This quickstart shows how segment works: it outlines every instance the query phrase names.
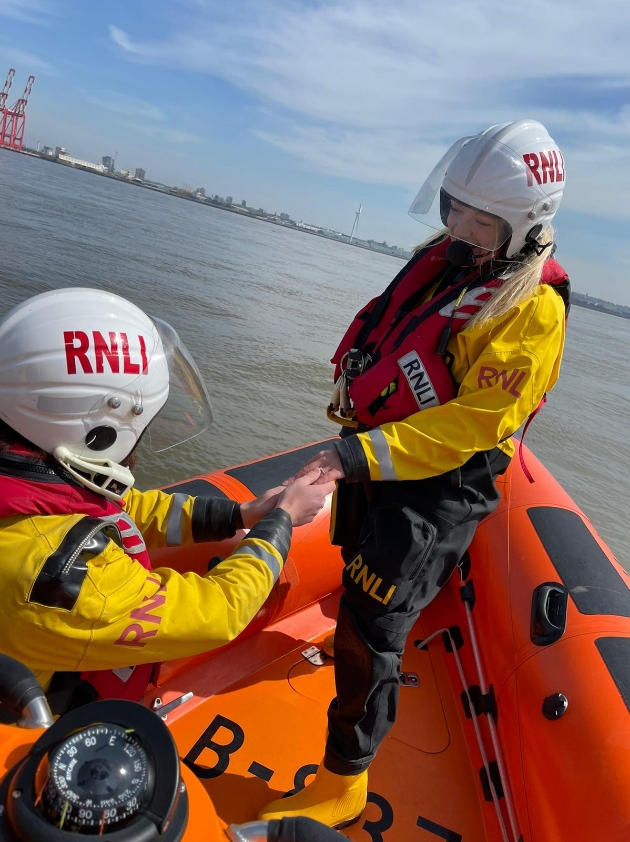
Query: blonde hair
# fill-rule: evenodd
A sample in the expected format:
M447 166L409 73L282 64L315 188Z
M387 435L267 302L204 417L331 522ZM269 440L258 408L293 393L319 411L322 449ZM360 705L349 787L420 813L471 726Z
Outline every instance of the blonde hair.
M520 303L534 296L541 279L543 266L550 254L554 231L552 226L548 226L536 239L537 244L543 247L543 250L533 251L524 259L516 263L510 263L506 265L504 261L491 259L482 265L486 268L496 265L496 277L505 279L502 285L467 323L466 328L482 324L504 315ZM443 241L449 234L445 228L438 236L434 235L412 250L414 255L420 250Z

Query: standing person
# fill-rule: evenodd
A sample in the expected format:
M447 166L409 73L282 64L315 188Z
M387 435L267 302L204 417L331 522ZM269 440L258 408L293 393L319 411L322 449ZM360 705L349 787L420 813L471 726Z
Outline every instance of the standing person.
M541 123L523 120L493 127L455 143L427 179L409 213L423 220L439 190L440 216L444 229L419 250L383 293L359 312L334 355L336 385L329 415L338 410L344 433L334 450L319 453L295 477L317 468L338 481L331 526L332 542L341 546L345 565L335 642L336 693L328 712L329 729L324 758L312 783L298 794L269 804L260 814L267 819L303 814L335 828L353 822L366 807L367 769L396 718L401 660L407 637L420 612L447 581L469 545L479 522L497 506L499 494L493 480L506 470L515 449L510 437L539 406L558 378L564 342L568 278L551 256L554 251L552 222L563 193L565 178L562 154Z
M119 296L91 289L69 288L37 295L14 308L0 322L0 649L29 666L48 690L54 672L82 673L64 693L64 705L73 706L92 697L141 699L155 662L209 651L232 640L249 624L270 592L287 558L293 526L312 521L335 483L313 484L321 472L311 471L294 490L272 489L258 499L241 504L219 497L198 497L132 489L135 449L142 435L155 452L182 442L206 430L212 419L209 397L199 371L174 329ZM231 554L204 576L161 568L152 571L148 549L229 538L242 528L251 529ZM51 685L61 694L57 675Z

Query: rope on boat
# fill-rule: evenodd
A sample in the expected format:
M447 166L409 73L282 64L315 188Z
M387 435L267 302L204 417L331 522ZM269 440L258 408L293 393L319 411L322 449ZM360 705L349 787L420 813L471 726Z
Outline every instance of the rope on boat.
M509 783L502 756L496 725L493 714L489 711L487 719L499 774L503 788L506 808L513 836L515 842L520 839ZM471 610L469 603L465 602L466 615L472 648L482 697L488 695L488 690L482 665Z
M472 721L483 765L486 772L488 782L504 842L511 842L503 817L496 788L491 776L490 768L474 705L465 676L462 665L453 636L447 627L436 631L426 638L415 643L416 648L422 648L439 636L446 634L449 638L463 689L467 697L470 708ZM507 790L502 767L497 758L497 765L500 775L507 806ZM512 842L517 842L518 836L515 832L512 824L513 837Z

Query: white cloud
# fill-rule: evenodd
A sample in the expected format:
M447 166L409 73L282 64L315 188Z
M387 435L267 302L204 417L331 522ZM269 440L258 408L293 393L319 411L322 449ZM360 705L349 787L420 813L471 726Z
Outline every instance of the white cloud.
M127 52L134 52L134 47L130 40L124 32L114 25L109 25L110 38L120 47Z
M288 153L302 158L309 163L314 170L338 177L350 178L363 182L398 186L410 189L439 158L443 151L442 145L422 142L408 130L398 129L362 131L332 127L293 124L283 132L268 130L255 130L257 136Z
M618 0L606 0L607 15L600 4L595 14L588 2L550 4L544 0L531 1L525 12L520 4L512 9L502 0L489 0L484 5L460 1L430 6L413 0L391 0L386 6L379 0L338 0L324 4L298 5L288 0L270 0L263 4L246 1L235 4L237 11L229 18L217 3L207 3L194 14L182 15L183 24L163 41L138 41L113 25L110 30L113 40L129 55L212 73L260 95L262 99L318 119L356 126L432 124L447 111L448 101L457 102L469 112L484 111L495 85L559 74L627 74L627 42L618 36L630 19L626 5ZM440 109L439 116L426 111L429 103ZM462 122L454 114L450 121Z
M150 103L136 98L110 91L105 91L94 94L88 95L90 102L100 108L104 108L118 114L143 119L161 121L165 119L165 115L163 111Z
M103 109L129 119L121 121L121 125L127 130L156 140L161 144L179 145L204 143L204 138L190 133L175 129L171 129L161 124L168 120L165 112L153 104L141 99L111 91L102 91L86 94L87 100L99 109Z
M18 70L18 75L26 73L36 73L48 75L58 75L56 70L47 62L30 53L10 47L0 46L0 57ZM18 78L18 85L22 81ZM24 79L26 82L27 75ZM0 83L4 81L3 78ZM14 86L16 82L14 79Z
M127 124L128 128L146 136L153 138L160 142L179 146L185 144L196 144L204 142L204 138L185 132L166 128L152 124Z
M569 204L576 209L606 215L612 209L600 186L604 172L614 182L616 195L630 213L630 186L609 161L624 155L630 139L630 117L627 106L605 116L600 110L551 107L547 96L536 106L535 91L542 93L550 78L590 77L620 91L630 82L627 60L630 9L624 0L604 0L594 8L590 0L531 1L526 7L497 0L476 3L460 0L438 4L406 0L331 0L325 3L296 3L291 0L244 1L228 6L221 0L180 0L172 31L159 40L145 40L110 25L110 38L128 59L186 68L223 78L252 97L264 107L252 128L257 136L299 158L315 171L361 180L413 188L449 142L459 136L499 121L528 116L541 119L568 144ZM528 90L534 107L520 104Z
M47 22L50 15L54 14L53 6L49 0L0 0L0 16L4 16L33 23L37 23L42 24Z

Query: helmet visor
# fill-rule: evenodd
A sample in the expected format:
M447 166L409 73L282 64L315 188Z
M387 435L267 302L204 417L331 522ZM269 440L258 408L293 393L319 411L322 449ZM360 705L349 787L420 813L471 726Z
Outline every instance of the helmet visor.
M147 437L149 445L154 452L160 452L191 439L208 429L213 419L213 414L209 395L200 373L188 350L172 326L157 318L152 318L158 330L167 360L169 372L169 396L164 406L148 427Z
M443 156L427 178L415 198L409 210L409 215L421 222L429 224L426 216L433 205L436 196L443 182L449 167L465 144L473 138L469 136L460 139L453 144Z

